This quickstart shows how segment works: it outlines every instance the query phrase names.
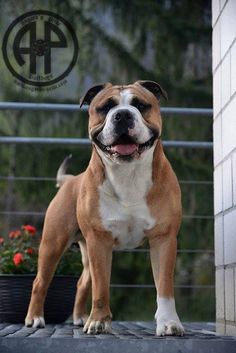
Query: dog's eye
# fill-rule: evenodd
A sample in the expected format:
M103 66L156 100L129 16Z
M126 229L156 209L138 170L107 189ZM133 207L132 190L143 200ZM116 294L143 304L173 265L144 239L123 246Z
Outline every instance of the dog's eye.
M104 106L98 107L96 108L97 112L103 114L103 115L107 115L110 110L118 104L114 101L112 100L110 100L103 105Z
M151 105L141 101L135 98L134 98L132 102L132 105L138 109L141 113L143 113L150 109L151 107Z
M146 110L149 106L145 104L140 103L139 102L136 106L138 110L142 111Z

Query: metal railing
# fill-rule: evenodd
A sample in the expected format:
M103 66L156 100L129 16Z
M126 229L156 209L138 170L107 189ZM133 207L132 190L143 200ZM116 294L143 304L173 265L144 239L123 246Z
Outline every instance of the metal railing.
M16 102L0 102L0 110L23 110L46 111L66 111L70 112L75 111L88 111L88 106L84 106L80 107L79 104L69 104L47 103L38 103ZM161 112L164 113L171 114L192 115L196 115L213 116L213 109L209 108L190 108L168 107L161 107Z
M65 112L84 111L88 111L88 106L84 106L80 108L79 104L68 104L46 103L36 103L4 102L0 102L0 110L17 110L26 111L30 110L37 111L61 111ZM72 138L28 137L13 137L5 136L0 138L0 144L44 144L77 145L90 145L90 140L85 138ZM213 116L213 109L205 108L190 108L168 107L161 107L161 113L167 114L188 115L192 116L196 115ZM163 141L164 147L171 148L194 148L213 149L213 142L197 141Z
M60 111L64 112L87 111L88 107L85 106L80 108L78 104L64 104L42 103L30 103L8 102L0 102L0 110L43 111ZM6 136L0 136L0 144L37 144L44 145L48 144L71 145L84 145L89 146L91 143L88 138L62 138L40 137L28 137ZM213 109L199 108L188 108L166 107L161 109L161 113L167 114L184 115L194 116L195 115L213 116ZM168 148L183 148L206 149L212 150L213 146L213 142L197 141L162 141L164 146ZM0 176L0 180L13 181L46 181L55 182L55 178L43 177ZM1 211L0 215L9 215L21 217L33 215L32 216L44 217L45 212L19 211ZM128 288L153 288L154 284L111 284L111 287ZM202 253L207 253L212 254L215 252L211 249L179 249L177 253L187 253L191 254ZM180 180L181 184L213 185L213 181L199 180ZM177 285L174 287L179 288L212 289L215 285ZM183 218L188 219L213 219L213 215L183 215ZM149 249L133 249L131 250L117 250L116 252L148 253Z

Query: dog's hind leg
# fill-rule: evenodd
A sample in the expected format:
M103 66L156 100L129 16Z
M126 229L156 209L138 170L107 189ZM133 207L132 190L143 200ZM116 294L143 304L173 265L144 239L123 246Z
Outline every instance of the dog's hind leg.
M88 317L87 312L87 303L91 288L91 276L89 266L89 261L87 253L87 249L85 240L81 240L80 242L79 240L80 250L81 248L82 261L84 268L80 278L78 281L77 286L77 290L74 307L73 314L73 321L74 325L76 325L83 326L86 322Z

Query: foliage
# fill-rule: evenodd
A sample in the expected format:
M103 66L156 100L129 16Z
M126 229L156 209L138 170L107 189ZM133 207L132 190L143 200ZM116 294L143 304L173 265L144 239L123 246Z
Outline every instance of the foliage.
M34 274L37 272L38 250L41 239L41 237L34 226L29 225L25 225L20 228L10 232L6 240L2 237L0 237L0 274ZM81 265L79 253L74 248L70 248L62 258L57 269L57 274L77 274L81 271Z

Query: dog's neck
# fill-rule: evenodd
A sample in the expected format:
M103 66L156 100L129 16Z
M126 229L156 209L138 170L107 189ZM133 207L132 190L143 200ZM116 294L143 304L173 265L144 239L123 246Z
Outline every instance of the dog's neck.
M150 189L152 185L152 170L153 156L155 145L145 153L142 159L120 164L116 163L112 161L101 152L97 150L97 152L100 157L105 168L105 179L103 183L100 187L101 192L103 192L112 197L118 199L121 204L128 207L142 202L145 197Z

